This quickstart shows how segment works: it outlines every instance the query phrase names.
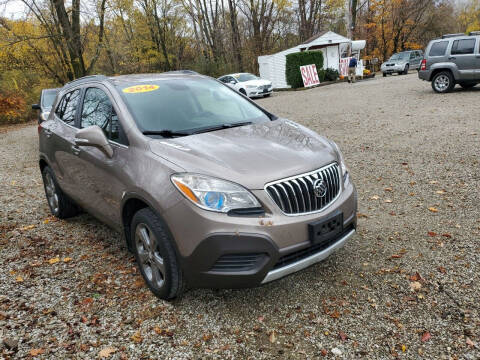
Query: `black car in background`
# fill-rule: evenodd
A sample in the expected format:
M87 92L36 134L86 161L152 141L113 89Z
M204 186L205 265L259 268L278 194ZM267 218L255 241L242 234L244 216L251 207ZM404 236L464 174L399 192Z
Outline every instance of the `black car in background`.
M39 110L38 124L47 119L57 94L60 88L53 88L51 89L43 89L41 93L40 100L38 104L33 104L32 107L33 110Z

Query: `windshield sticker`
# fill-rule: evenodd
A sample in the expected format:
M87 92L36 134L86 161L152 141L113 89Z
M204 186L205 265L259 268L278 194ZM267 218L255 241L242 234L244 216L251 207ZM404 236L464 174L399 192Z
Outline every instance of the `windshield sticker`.
M148 84L150 85L137 85L128 87L123 89L122 91L125 93L131 94L134 93L141 93L153 91L158 89L159 87L158 85L154 85Z
M241 76L238 74L232 76L235 78L239 78Z

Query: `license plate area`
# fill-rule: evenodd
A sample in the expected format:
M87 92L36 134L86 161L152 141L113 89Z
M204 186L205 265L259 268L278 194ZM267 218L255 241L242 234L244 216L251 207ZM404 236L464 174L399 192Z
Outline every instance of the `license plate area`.
M337 236L342 233L343 229L343 212L337 212L332 215L326 219L324 219L308 224L309 239L312 244L317 244L330 241L333 238Z

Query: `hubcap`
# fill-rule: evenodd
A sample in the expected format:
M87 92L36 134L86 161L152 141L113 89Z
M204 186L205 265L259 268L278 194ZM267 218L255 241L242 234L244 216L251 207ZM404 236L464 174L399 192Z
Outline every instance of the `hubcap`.
M164 285L165 279L165 268L164 261L158 250L158 242L154 234L146 224L142 223L137 225L135 235L135 242L139 260L139 265L142 269L144 274L151 286L159 290Z
M435 80L435 85L436 89L440 91L444 91L449 85L450 81L448 77L445 75L439 75Z
M48 202L51 209L54 214L58 213L58 205L59 203L55 185L53 178L50 173L47 172L45 178L46 182L45 183L45 188Z

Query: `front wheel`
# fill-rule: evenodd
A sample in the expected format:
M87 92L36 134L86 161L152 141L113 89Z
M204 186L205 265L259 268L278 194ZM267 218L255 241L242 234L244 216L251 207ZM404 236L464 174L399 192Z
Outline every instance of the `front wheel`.
M382 73L383 77L387 77L387 74L386 73Z
M435 92L440 93L447 93L451 91L453 89L455 85L454 80L452 74L448 71L443 71L434 75L433 79L432 80L432 87Z
M174 241L166 227L157 215L149 208L145 208L138 211L133 217L131 227L134 252L139 269L147 285L154 295L162 299L167 300L177 297L182 293L184 288L182 274L173 244Z
M244 89L240 89L239 92L244 95L247 96L247 94L245 90Z
M403 74L406 75L408 74L409 70L409 65L407 64L404 69L404 70Z

